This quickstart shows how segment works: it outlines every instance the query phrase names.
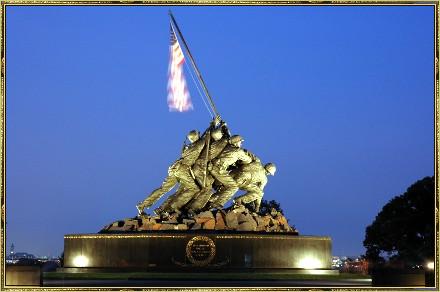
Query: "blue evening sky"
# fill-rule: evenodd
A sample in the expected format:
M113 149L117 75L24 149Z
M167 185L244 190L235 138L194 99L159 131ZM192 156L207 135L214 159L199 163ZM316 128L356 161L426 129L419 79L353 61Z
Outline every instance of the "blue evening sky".
M279 201L289 221L304 235L319 235L332 237L334 255L357 255L365 252L362 244L366 227L391 198L402 193L417 180L434 174L434 6L296 6L262 7L201 7L171 7L223 119L227 122L233 134L241 134L245 140L243 146L259 156L263 162L274 162L278 168L277 176L269 178L264 199ZM179 157L185 134L192 129L205 130L211 118L187 73L187 78L195 110L185 113L168 112L166 99L169 36L168 7L134 6L7 6L6 11L6 187L7 249L13 242L16 250L42 255L60 255L63 249L63 234L94 233L113 221L137 215L135 204L160 185L170 164Z

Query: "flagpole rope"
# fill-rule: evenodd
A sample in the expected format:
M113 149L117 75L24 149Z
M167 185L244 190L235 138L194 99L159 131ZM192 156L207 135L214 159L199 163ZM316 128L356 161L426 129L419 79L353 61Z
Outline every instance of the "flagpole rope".
M187 63L188 62L184 62L186 66L187 70L192 78L192 79L203 102L211 117L212 118L214 118L214 116L205 100L205 98L200 89L189 67Z

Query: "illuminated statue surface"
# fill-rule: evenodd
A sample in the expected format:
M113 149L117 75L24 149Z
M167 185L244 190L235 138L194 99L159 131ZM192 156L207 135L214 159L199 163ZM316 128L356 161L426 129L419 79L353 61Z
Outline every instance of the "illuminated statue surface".
M217 117L211 123L207 130L201 135L193 129L187 136L190 145L184 145L180 158L169 167L167 176L160 187L154 191L136 206L140 215L145 208L149 208L178 184L176 192L168 197L162 205L154 211L159 215L166 215L172 213L183 213L194 214L201 211L216 209L221 210L239 189L247 192L234 201L236 205L247 204L253 204L254 211L258 212L262 197L264 188L267 182L267 175L274 175L276 169L274 163L269 163L263 166L257 156L240 147L244 139L238 135L231 136L226 124Z

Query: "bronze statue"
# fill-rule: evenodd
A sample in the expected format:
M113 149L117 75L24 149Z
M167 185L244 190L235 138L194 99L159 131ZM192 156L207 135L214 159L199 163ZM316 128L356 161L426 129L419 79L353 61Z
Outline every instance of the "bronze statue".
M255 212L258 212L260 207L262 198L264 193L263 191L265 186L267 183L267 175L274 175L276 171L276 166L272 163L268 163L263 167L260 161L255 161L251 163L243 165L238 168L231 171L231 175L234 179L239 187L239 189L246 191L246 193L234 199L234 202L239 205L244 204L255 203Z
M231 136L226 124L217 116L201 137L197 131L191 131L187 137L190 143L183 148L181 158L175 162L169 167L168 174L161 187L155 190L144 200L137 205L138 213L142 214L144 209L150 207L177 184L179 184L177 191L173 194L158 208L154 212L163 217L172 212L179 213L183 210L189 214L193 214L201 210L214 208L221 209L234 195L240 189L247 192L235 200L236 204L246 204L255 202L257 212L263 195L263 190L267 182L267 175L274 175L276 168L271 162L263 167L258 157L246 150L241 148L243 138L238 135ZM217 190L214 194L213 189Z

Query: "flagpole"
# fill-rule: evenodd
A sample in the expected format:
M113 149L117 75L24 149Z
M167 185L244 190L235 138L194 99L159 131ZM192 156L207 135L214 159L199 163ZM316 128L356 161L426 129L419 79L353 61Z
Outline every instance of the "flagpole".
M216 117L220 117L213 102L211 95L210 95L206 85L197 66L193 57L185 40L179 28L171 11L169 11L170 18L172 22L172 26L176 29L178 34L182 41L185 48L188 53L191 62L199 80L202 86L205 93L209 99L209 101L210 105L216 116Z

